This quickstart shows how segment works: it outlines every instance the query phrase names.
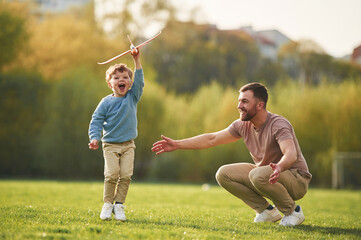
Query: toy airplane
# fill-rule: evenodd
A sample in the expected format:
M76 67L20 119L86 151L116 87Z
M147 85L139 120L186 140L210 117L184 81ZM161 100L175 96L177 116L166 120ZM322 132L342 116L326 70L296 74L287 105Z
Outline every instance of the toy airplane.
M161 33L161 30L160 32L151 38L146 41L142 43L137 46L134 46L132 42L129 37L129 35L127 36L131 44L130 48L129 50L118 55L104 62L99 62L97 63L102 65L110 62L120 57L129 53L133 53L131 54L136 55L138 52L138 48L142 47L146 45L153 40L158 37Z

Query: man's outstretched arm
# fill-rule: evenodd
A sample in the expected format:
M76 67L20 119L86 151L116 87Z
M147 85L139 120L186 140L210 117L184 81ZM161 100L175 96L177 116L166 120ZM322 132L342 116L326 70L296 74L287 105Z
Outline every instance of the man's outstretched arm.
M169 152L181 149L204 149L216 146L223 144L231 143L236 141L239 139L230 134L229 129L225 129L220 131L211 133L207 133L199 135L189 138L179 140L175 140L168 137L162 136L162 140L158 141L153 144L152 151L157 153L155 154L160 154L165 152Z

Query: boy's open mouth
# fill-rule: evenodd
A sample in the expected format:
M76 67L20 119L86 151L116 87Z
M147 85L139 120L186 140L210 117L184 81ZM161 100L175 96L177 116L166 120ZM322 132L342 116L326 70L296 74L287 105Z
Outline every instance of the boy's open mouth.
M119 84L119 86L120 90L124 90L125 88L125 84Z

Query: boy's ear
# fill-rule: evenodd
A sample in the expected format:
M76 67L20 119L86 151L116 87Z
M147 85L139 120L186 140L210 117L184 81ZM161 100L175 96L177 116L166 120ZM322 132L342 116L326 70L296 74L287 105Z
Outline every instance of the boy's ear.
M112 87L109 81L108 80L107 84L110 89L112 89Z

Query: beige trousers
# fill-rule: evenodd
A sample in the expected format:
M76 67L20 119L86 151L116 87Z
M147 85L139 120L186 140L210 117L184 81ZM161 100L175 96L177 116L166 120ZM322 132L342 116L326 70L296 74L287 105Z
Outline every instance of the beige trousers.
M220 167L216 174L217 183L229 192L243 201L258 213L262 212L269 206L269 202L265 198L265 197L271 200L278 209L285 215L291 214L296 208L295 200L301 199L306 194L310 180L301 176L296 169L286 170L281 173L278 182L271 184L268 182L270 175L274 172L270 166L265 166L257 167L256 165L248 163L238 163L234 164L231 164Z
M103 199L104 203L112 203L115 201L119 202L124 203L126 198L133 173L134 165L134 156L135 144L133 140L127 142L121 143L103 143L104 169L104 190Z

